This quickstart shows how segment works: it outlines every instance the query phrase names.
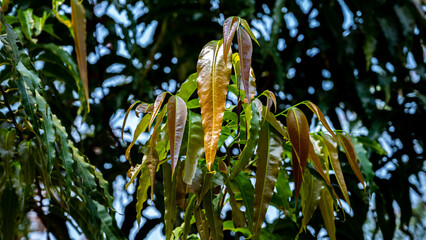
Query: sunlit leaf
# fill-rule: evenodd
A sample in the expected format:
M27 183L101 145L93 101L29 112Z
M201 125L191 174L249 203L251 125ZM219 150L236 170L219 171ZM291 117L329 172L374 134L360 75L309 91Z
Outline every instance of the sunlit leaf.
M150 130L153 122L159 111L166 95L167 95L167 92L162 92L164 93L159 94L156 99L154 103L153 108L152 114L148 128L148 130Z
M334 217L333 199L331 195L328 190L325 187L321 192L320 196L319 207L320 208L322 217L324 221L325 226L329 236L330 240L336 240L335 232L336 232Z
M241 233L246 237L251 237L251 233L247 228L243 228L235 227L233 223L233 221L228 220L223 223L223 229L224 231L229 230L237 233L237 232Z
M87 108L89 111L89 96L87 68L87 62L86 39L86 13L82 3L77 0L71 0L71 10L72 8L71 16L72 26L74 34L75 51L76 53L78 67L80 72L81 80L83 82L83 86L86 98Z
M139 225L141 220L143 207L144 202L147 200L147 195L148 188L150 185L149 176L149 172L147 166L144 164L142 164L141 171L142 171L139 178L139 186L138 184L136 199L137 197L136 208L136 212L137 214L136 219Z
M192 184L192 179L194 178L197 167L198 160L203 157L204 149L204 141L203 137L204 135L202 125L202 120L200 115L196 114L189 110L188 121L188 140L186 157L184 173L184 182L188 184Z
M358 165L356 152L350 136L346 136L346 135L342 133L338 133L338 138L339 138L341 142L349 163L356 176L361 183L365 190L365 184L360 169Z
M293 169L295 185L295 189L296 203L299 195L299 190L302 183L303 175L307 161L308 157L310 140L309 133L309 125L305 116L302 111L297 108L293 107L288 111L287 120L287 124L289 139L292 145L292 151L293 159L292 157L293 165Z
M266 121L276 130L284 137L282 138L289 139L289 135L287 130L288 129L284 127L282 123L278 121L274 115L270 112L269 111L267 115L266 113ZM262 105L263 111L266 111L266 107Z
M66 1L64 0L52 0L52 9L55 15L58 20L69 28L73 27L71 22L66 16L59 14L59 9L61 5Z
M259 235L265 218L266 212L273 195L275 184L277 180L280 165L284 148L283 138L271 130L269 124L265 123L262 127L259 136L259 141L257 153L258 155L256 174L256 180L254 198L254 235Z
M145 167L144 160L142 160L142 164L136 164L136 166L135 167L131 167L128 172L128 176L130 179L126 185L125 186L125 190L127 190L128 186L133 183L136 178L139 174L141 170Z
M202 120L204 132L205 155L208 169L210 171L216 155L217 144L219 139L225 107L227 91L231 72L231 52L226 56L223 55L223 45L221 40L219 41L212 41L205 45L199 56L197 64L197 71L198 75L197 80L197 88L201 109ZM225 64L225 58L227 58L227 64Z
M223 46L224 44L223 51L223 55L226 56L230 50L231 48L231 44L236 30L237 30L239 23L239 18L234 16L226 18L223 24ZM226 64L228 59L226 57L225 60L225 64Z
M171 159L172 173L173 175L177 164L180 150L184 133L187 115L187 110L185 102L178 96L173 96L169 99L167 107L168 125L168 129L170 141L170 153Z
M293 211L290 205L289 200L292 196L292 192L289 185L289 177L285 170L284 169L280 169L276 185L277 195L281 204L279 205L285 208L279 210L283 210L288 213L291 214L291 218L294 222L295 220L295 215L290 213L294 212Z
M260 45L257 40L252 31L251 30L251 29L248 23L245 19L240 18L240 23L242 27L246 30L249 35L258 45L259 47Z
M327 130L335 139L338 143L339 141L339 140L334 132L329 125L323 114L319 108L318 106L317 106L313 103L309 101L306 101L305 104L318 118L319 120L322 124Z
M197 87L197 81L196 83L197 77L197 73L193 73L187 78L185 82L183 82L179 90L176 95L180 97L181 97L186 103L196 89ZM195 100L199 101L197 99L193 99Z
M250 37L246 31L240 28L238 28L237 32L238 42L238 46L240 61L240 68L241 80L243 84L247 101L248 101L249 104L251 100L250 97L250 88L249 84L250 76L250 72L252 53L253 49L252 44Z

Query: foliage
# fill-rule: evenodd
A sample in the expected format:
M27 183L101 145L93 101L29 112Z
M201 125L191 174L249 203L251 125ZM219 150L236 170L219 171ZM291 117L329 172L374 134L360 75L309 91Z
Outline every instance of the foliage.
M250 37L255 38L246 21L237 17L228 17L223 27L223 39L207 43L201 51L197 65L197 73L192 74L175 95L169 98L157 120L149 140L143 148L144 157L142 163L128 170L131 182L139 175L140 182L137 191L136 213L140 218L143 204L147 199L147 190L149 186L154 189L156 171L162 169L165 211L164 215L166 239L176 239L185 238L189 235L193 216L201 239L223 239L223 220L220 215L226 203L230 203L232 214L232 223L226 230L242 233L249 238L268 238L262 230L267 210L274 196L275 206L290 213L286 217L296 219L300 205L298 197L300 192L303 219L298 236L306 227L316 208L320 208L330 239L335 239L334 206L338 201L341 206L341 201L330 181L330 162L339 183L341 193L349 205L348 192L337 155L337 144L342 147L355 174L365 188L364 180L358 165L356 152L350 136L343 132L334 132L330 127L320 109L309 100L296 105L304 104L316 115L328 132L317 132L309 133L309 124L303 112L294 105L279 114L286 117L287 127L278 121L270 111L271 103L275 101L275 96L270 90L258 96L267 96L267 107L258 98L254 98L256 88L255 77L250 65L251 60L252 46ZM161 93L153 104L139 103L136 108L143 109L144 114L136 129L133 141L126 151L127 158L135 140L144 131L151 132L151 124L159 112L166 93ZM290 189L288 168L293 170L291 176L295 186L295 198L288 191L284 194L275 189L280 171L281 175L279 189ZM185 220L181 226L174 226L178 208L185 213ZM232 57L231 42L236 31L238 40L238 52ZM236 97L237 104L226 104L227 95L232 95ZM255 180L254 189L249 179ZM127 111L128 113L136 104L132 104ZM231 76L233 65L235 75ZM155 198L152 189L151 199ZM201 120L203 130L199 129ZM243 205L247 211L240 210ZM150 124L147 130L148 120Z

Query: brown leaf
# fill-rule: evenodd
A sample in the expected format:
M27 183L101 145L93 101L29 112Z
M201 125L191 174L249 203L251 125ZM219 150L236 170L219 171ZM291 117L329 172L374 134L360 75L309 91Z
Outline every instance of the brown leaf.
M223 45L221 40L217 41L211 41L203 48L199 56L197 64L197 71L198 75L197 80L197 90L201 109L202 121L204 132L204 141L206 162L208 170L210 171L216 155L217 146L222 125L223 117L225 109L226 98L231 72L231 52L228 52L226 64L223 53Z
M224 21L223 28L223 55L226 56L228 52L229 52L231 48L231 44L236 30L238 28L239 22L239 18L234 16L230 17L229 17ZM228 59L225 58L225 64L226 64Z
M338 133L338 138L339 138L341 142L350 165L356 176L361 183L365 190L365 185L357 160L357 155L354 146L350 137L342 133Z
M164 93L159 94L156 99L153 106L153 110L152 117L151 117L148 129L149 131L151 128L152 124L160 109L165 97L167 94L167 92L162 92Z
M170 152L172 172L172 176L173 176L178 160L181 145L185 128L186 121L187 115L187 108L185 103L181 97L177 96L173 96L169 99L167 108L168 122L168 129L170 141Z
M237 34L238 40L238 46L240 61L240 66L241 80L243 84L246 97L246 98L249 104L251 100L250 97L250 87L249 83L250 77L250 72L252 53L253 49L252 44L250 37L246 31L241 28L238 28Z

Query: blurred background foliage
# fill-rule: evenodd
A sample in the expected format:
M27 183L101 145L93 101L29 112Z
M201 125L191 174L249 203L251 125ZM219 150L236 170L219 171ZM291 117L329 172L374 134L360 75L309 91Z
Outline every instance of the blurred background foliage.
M360 138L365 146L377 140L381 147L371 144L362 157L369 158L375 174L370 176L368 189L365 197L348 165L343 166L353 209L347 211L346 221L336 218L337 239L420 239L425 234L426 170L424 149L426 98L426 75L425 20L426 4L425 0L338 0L322 1L300 0L255 1L239 0L228 1L206 0L145 1L117 0L110 1L84 0L87 22L87 45L90 113L78 116L79 92L75 83L75 63L74 43L69 30L53 16L51 0L11 0L6 11L2 0L7 23L11 24L21 40L23 47L38 71L42 82L47 86L44 96L53 113L58 116L75 145L103 175L109 183L110 193L114 195L115 216L122 234L141 240L154 228L161 229L163 219L162 192L160 184L156 184L156 197L149 211L143 211L144 224L139 229L136 223L134 188L123 190L129 164L124 159L125 145L119 139L124 113L134 98L150 103L162 91L175 92L183 81L196 70L196 60L201 49L208 41L221 38L221 26L226 17L236 15L248 20L261 46L254 48L252 65L257 79L258 93L268 89L274 92L278 100L278 112L305 99L317 104L328 117L337 129L342 129ZM298 231L298 227L278 212L275 217L267 217L266 229L282 240L286 233ZM323 224L318 214L311 221L303 239L321 238L324 234ZM62 213L51 211L55 223L44 226L59 239L64 239L54 233L59 229L72 232L71 227L63 228L67 219L62 216L53 216ZM45 28L41 32L26 16L32 10L31 16L45 17ZM57 9L60 14L70 17L71 9L68 0ZM5 66L0 66L0 79L3 85L11 70ZM2 128L9 111L2 102ZM132 159L141 159L141 154L134 151ZM130 143L130 135L126 134L126 144ZM21 230L28 222L21 221ZM125 133L131 133L132 128L126 128ZM66 51L59 55L57 48Z

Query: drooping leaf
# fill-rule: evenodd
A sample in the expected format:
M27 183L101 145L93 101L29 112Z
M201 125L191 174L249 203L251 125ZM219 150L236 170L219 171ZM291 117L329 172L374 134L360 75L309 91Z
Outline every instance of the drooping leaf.
M153 105L151 104L145 103L144 102L140 103L136 108L135 110L135 114L138 118L141 113L151 113L153 108ZM139 100L138 102L140 102Z
M358 160L359 159L361 166L361 171L364 175L366 177L366 181L368 182L372 181L374 177L374 173L372 164L369 160L367 151L366 150L362 144L358 141L358 138L354 138L353 143Z
M14 145L16 138L16 131L15 129L9 130L2 128L0 130L0 138L1 136L0 143L0 156L4 165L3 166L6 179L9 179L9 175L11 171L9 168L12 159L14 155Z
M240 173L235 179L236 184L237 184L242 196L244 207L245 205L245 212L247 217L248 227L249 228L251 232L253 232L253 228L254 208L254 188L249 179L244 173Z
M218 215L214 210L213 203L213 194L211 189L209 189L209 190L204 196L203 203L203 207L205 210L206 217L207 221L210 231L210 236L212 240L219 240L223 239L223 226L222 221Z
M196 197L194 193L189 199L189 202L187 207L186 208L184 216L184 224L182 238L184 240L186 240L190 230L191 222L191 218L192 218L195 205L196 201Z
M289 135L287 130L288 129L284 127L282 123L278 121L274 115L270 112L269 111L267 115L266 113L266 121L280 133L285 139L289 139ZM263 112L264 111L266 111L266 107L262 105Z
M184 173L184 182L188 184L192 184L192 179L194 178L198 163L198 159L202 158L204 151L204 146L203 137L204 135L202 125L202 119L200 115L196 114L189 110L188 125L188 140L186 157Z
M18 215L20 211L19 202L20 202L17 194L15 188L13 188L13 184L9 181L6 182L5 188L2 192L0 200L0 212L2 217L7 217L7 219L2 219L2 223L0 224L3 238L6 240L11 240L15 239L16 230L18 223Z
M166 95L167 95L167 92L162 92L164 93L159 94L156 99L154 103L153 108L152 115L149 123L148 130L150 130L153 122L159 111Z
M176 178L175 177L176 183L176 206L178 206L183 210L185 209L186 199L187 189L187 185L183 180L184 160L178 167L176 171L177 171Z
M147 192L150 185L149 176L149 171L146 165L142 164L140 177L139 178L139 184L137 190L136 214L137 213L136 219L138 223L138 225L140 224L142 209L143 211L143 205L144 203L147 199Z
M333 199L331 195L327 189L323 188L321 192L320 197L319 206L324 223L329 236L330 240L336 240L336 231L334 217Z
M299 190L302 183L303 175L307 161L308 157L310 140L309 133L309 126L306 117L300 109L293 107L288 111L287 120L287 124L289 139L292 145L292 151L293 159L292 157L293 165L293 169L295 185L295 189L296 203L299 195ZM300 171L297 174L296 171Z
M235 227L235 226L231 220L230 220L223 222L223 229L224 231L229 230L237 233L237 232L241 233L246 237L248 238L251 237L251 232L247 228L243 228Z
M264 221L267 209L272 198L279 171L280 164L282 159L282 154L284 150L283 138L271 130L269 124L265 123L262 127L259 135L258 156L256 174L256 180L254 198L254 235L259 235Z
M176 175L173 175L172 172L171 165L167 163L162 165L163 171L163 179L164 195L165 213L164 211L165 234L167 240L171 238L173 227L174 222L176 217Z
M65 25L71 30L72 26L72 24L70 20L64 15L59 14L59 7L66 1L64 0L52 0L52 9L56 17L59 21Z
M252 116L250 122L250 131L249 129L250 134L246 144L237 163L235 165L232 170L233 170L230 176L230 180L238 176L239 172L243 170L247 166L249 162L252 158L254 154L256 147L258 143L260 126L259 114L256 107L254 103L251 103L249 108L246 109L247 112L250 111Z
M338 133L338 137L341 142L349 163L356 176L361 183L365 190L365 185L357 160L357 155L353 144L350 136L346 136L346 135L342 133Z
M179 90L176 95L180 97L181 97L186 103L196 89L197 87L197 73L192 73L181 86ZM198 100L197 101L198 103ZM189 109L189 106L188 107Z
M252 31L251 30L251 29L248 23L245 19L240 18L240 23L242 27L246 30L249 35L258 45L259 47L260 45L257 40Z
M187 110L185 102L178 96L173 96L169 99L167 107L168 125L168 129L170 141L170 153L171 159L172 173L173 175L177 164L180 150L184 133L187 115Z
M247 101L248 101L249 104L251 100L250 97L250 88L249 84L250 76L250 72L252 53L253 49L252 44L250 37L246 31L240 28L238 28L237 32L238 42L238 46L240 61L240 68L241 80L243 84Z
M280 205L284 207L284 209L280 209L287 212L289 213L287 214L291 214L293 210L292 209L290 205L289 200L292 196L292 192L289 185L289 177L285 170L281 169L280 169L276 185L277 195L280 201ZM295 220L295 215L293 214L292 213L291 217L294 222Z
M227 56L223 56L223 45L221 40L217 41L212 41L205 45L199 56L197 64L197 90L200 102L204 136L205 154L208 170L210 171L216 155L216 150L222 125L222 121L225 108L226 98L231 71L231 53L229 52ZM225 65L225 58L227 58L227 62Z
M75 49L76 53L78 67L80 72L81 80L82 81L85 94L87 101L86 100L88 112L90 108L89 103L89 91L88 86L87 63L86 38L87 31L86 33L86 13L82 3L77 0L71 0L71 19L74 36Z
M146 129L149 123L150 117L151 119L151 114L148 113L141 119L137 126L133 135L133 139L132 141L126 150L126 151L125 155L126 159L130 161L130 151L141 133L145 132Z
M223 55L226 56L230 50L231 49L231 45L235 32L237 29L239 25L239 18L234 16L226 18L223 24L223 46L224 44L223 51ZM225 64L226 64L228 59L225 58Z
M244 214L240 209L237 204L236 198L233 190L225 174L225 180L226 190L229 195L229 202L231 206L232 210L232 217L233 225L237 228L245 227L246 221L245 223L245 218Z
M325 145L326 146L324 146L328 154L327 154L329 158L332 168L334 172L341 191L345 200L349 205L350 207L350 202L348 192L344 178L343 174L338 157L337 142L332 139L332 137L327 134L322 134Z
M30 8L25 10L19 9L18 11L18 15L17 15L20 22L22 31L27 39L31 42L35 44L36 43L36 39L33 39L32 36L33 35L32 30L34 27L34 20L32 16L33 16L33 9Z
M305 104L318 118L319 120L322 124L327 130L335 139L338 143L339 141L339 140L334 132L329 125L323 114L319 108L318 106L317 106L313 103L309 101L306 101Z
M303 217L302 222L299 233L296 238L297 239L300 233L305 230L307 225L319 203L321 197L320 194L323 189L324 189L324 185L318 180L313 177L309 172L310 171L305 171L304 177L304 181L302 185L300 194L302 199L302 213Z
M202 209L196 204L194 211L194 218L195 216L197 230L200 236L200 239L202 240L206 240L210 239L209 225L208 224L204 213Z
M140 103L140 101L135 101L127 110L124 118L122 127L121 136L122 141L124 144L124 136L123 138L125 125L126 124L128 116L130 112L136 104Z
M105 234L109 239L113 240L117 240L122 239L122 240L126 239L126 238L116 225L115 219L113 219L108 211L108 208L101 204L96 201L93 201L96 207L97 211L100 221L100 228L101 232L105 233Z
M133 183L136 178L139 174L140 172L144 167L145 160L143 159L141 164L136 164L136 166L135 167L131 167L128 172L128 177L130 178L129 182L125 185L125 190L127 190L128 186Z
M275 112L276 112L277 106L276 98L274 93L269 90L266 90L267 98L267 109L269 110L272 106L273 104L275 108Z

